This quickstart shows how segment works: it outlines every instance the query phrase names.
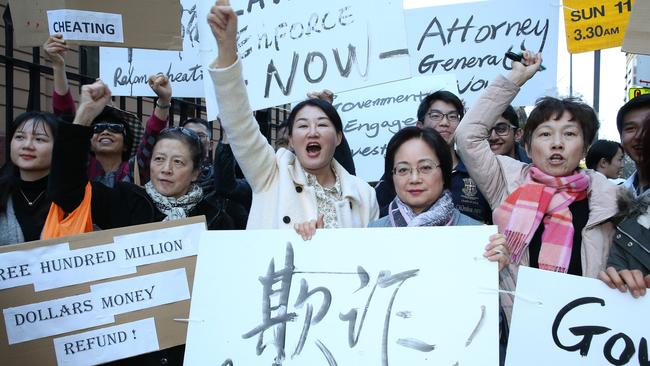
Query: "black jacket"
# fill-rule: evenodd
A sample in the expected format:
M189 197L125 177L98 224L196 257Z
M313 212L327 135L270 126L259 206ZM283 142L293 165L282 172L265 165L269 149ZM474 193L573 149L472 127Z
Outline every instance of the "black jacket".
M54 144L51 169L48 187L48 193L52 199L56 203L66 212L72 212L82 201L85 187L88 181L86 170L87 158L90 147L91 129L86 126L62 124ZM93 223L102 229L107 229L161 221L166 216L156 208L152 200L143 188L129 183L119 183L115 188L110 188L98 183L91 182L92 188L91 210ZM205 215L208 229L234 229L243 224L234 221L228 211L235 208L235 204L216 195L211 195L201 200L190 212L189 216Z
M635 199L630 192L626 191L618 200L619 207L624 218L617 226L617 228L610 251L607 266L612 266L618 271L626 269L631 270L640 270L644 276L650 274L650 230L639 223L638 220L639 216L646 215L650 212L650 195L646 194Z

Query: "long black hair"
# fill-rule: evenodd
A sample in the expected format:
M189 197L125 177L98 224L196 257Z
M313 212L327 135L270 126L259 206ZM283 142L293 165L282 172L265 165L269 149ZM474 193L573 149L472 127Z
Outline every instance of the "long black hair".
M6 143L10 144L15 134L23 124L30 120L33 120L33 132L36 132L40 127L45 125L49 126L53 136L50 137L55 140L60 119L58 117L48 112L30 111L21 114L15 118L9 127L9 134L6 139ZM5 210L8 199L15 190L20 180L20 173L18 169L11 160L9 155L5 164L0 170L0 209Z

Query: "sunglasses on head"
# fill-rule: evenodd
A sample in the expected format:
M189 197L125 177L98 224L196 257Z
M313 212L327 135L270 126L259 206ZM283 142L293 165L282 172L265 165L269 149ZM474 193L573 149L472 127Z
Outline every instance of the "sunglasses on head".
M179 133L187 136L196 141L200 141L200 136L194 131L188 128L182 127L169 127L171 128L166 128L161 131L161 135L168 134L177 134Z
M106 130L109 130L110 132L117 133L124 133L125 130L124 125L117 123L107 123L101 122L103 123L97 123L92 125L92 130L94 135L95 134L100 133Z

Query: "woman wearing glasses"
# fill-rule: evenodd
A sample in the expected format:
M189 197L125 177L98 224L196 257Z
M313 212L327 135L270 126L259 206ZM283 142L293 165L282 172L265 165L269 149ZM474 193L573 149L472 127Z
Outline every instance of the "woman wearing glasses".
M92 153L88 161L88 175L91 180L100 182L112 188L117 182L132 182L144 184L149 180L149 158L151 154L152 144L157 134L166 127L171 105L172 89L167 77L161 74L150 76L147 82L158 98L153 112L147 123L143 134L141 121L134 115L112 107L105 107L104 111L98 115L93 123L93 134L91 138L91 149ZM52 63L54 84L54 88L52 101L54 113L66 120L71 121L75 114L75 106L69 86L65 70L65 54L68 46L60 33L50 37L43 46L44 51ZM136 177L135 171L139 172Z
M342 141L342 121L332 105L319 99L309 99L297 104L292 110L288 118L288 139L293 152L282 147L276 152L261 133L253 116L242 75L242 65L237 55L236 36L237 17L230 6L213 6L208 17L208 22L217 41L219 50L218 56L209 69L215 88L223 128L226 133L234 155L253 191L253 198L247 228L292 228L297 224L309 222L316 227L317 218L322 217L322 228L366 227L371 220L378 218L378 207L374 191L368 184L347 172L333 157L336 147Z
M197 134L186 128L164 129L158 136L153 147L150 169L151 180L143 187L121 182L112 188L96 182L91 183L91 206L93 223L103 229L113 228L200 215L206 215L208 229L229 229L237 227L228 213L229 203L216 196L209 200L204 199L201 188L195 184L204 154L202 145ZM52 171L48 191L54 201L67 213L74 211L82 201L88 177L85 167L90 145L91 123L110 100L110 90L100 80L91 85L84 85L82 89L81 102L73 123L61 125L54 147Z
M10 131L7 139L10 143L10 159L0 173L0 245L13 244L28 241L39 240L51 204L51 200L47 192L47 183L50 172L53 144L59 123L58 117L46 112L27 112L18 116L9 127Z

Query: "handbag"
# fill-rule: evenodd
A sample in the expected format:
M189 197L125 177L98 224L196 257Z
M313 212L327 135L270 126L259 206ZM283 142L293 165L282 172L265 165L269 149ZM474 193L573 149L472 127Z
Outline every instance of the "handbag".
M56 203L52 203L46 220L41 235L42 240L74 235L93 231L91 208L92 187L89 181L85 188L84 198L78 207L66 217L64 211Z

